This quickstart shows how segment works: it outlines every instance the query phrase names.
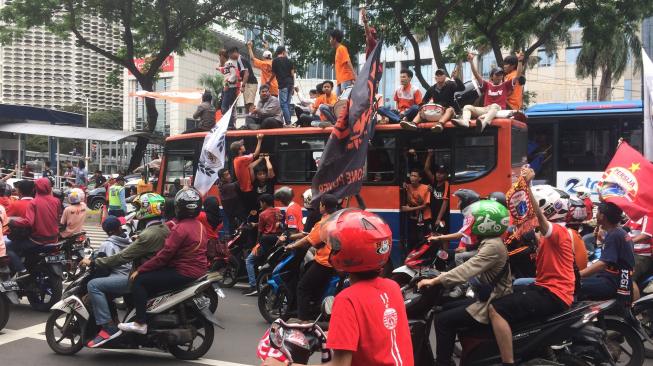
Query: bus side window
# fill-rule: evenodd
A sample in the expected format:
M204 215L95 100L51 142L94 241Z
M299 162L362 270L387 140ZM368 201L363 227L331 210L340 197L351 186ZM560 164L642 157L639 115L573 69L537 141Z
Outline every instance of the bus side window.
M320 137L312 138L305 138L294 136L289 136L285 137L279 137L278 152L275 168L277 172L277 178L279 182L296 183L310 183L317 171L317 165L324 149L325 143L325 138Z
M496 166L496 135L488 135L484 136L465 136L457 137L454 144L455 152L454 181L458 183L470 181L477 179L489 172Z
M394 182L396 163L395 159L396 139L392 136L381 136L377 135L370 143L367 159L367 182L382 183Z

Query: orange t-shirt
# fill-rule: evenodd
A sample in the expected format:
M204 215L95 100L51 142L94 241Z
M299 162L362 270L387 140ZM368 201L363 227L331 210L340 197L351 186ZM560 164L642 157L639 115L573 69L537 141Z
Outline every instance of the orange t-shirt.
M324 94L319 95L316 99L313 105L313 109L314 107L316 111L316 113L318 113L318 109L320 105L324 104L333 107L338 100L338 98L334 92L332 92L328 97ZM324 116L320 113L320 119L324 121L326 120L326 117Z
M422 103L422 96L421 91L410 84L404 87L400 86L395 92L394 99L397 104L397 110L402 112L414 105L418 105Z
M294 202L291 202L287 208L285 214L286 218L285 219L286 227L289 229L294 229L299 232L303 232L304 228L303 221L302 222L303 216L301 206Z
M577 231L572 229L568 229L571 235L573 240L573 244L575 260L577 266L580 271L586 268L588 264L588 252L584 242L580 235Z
M253 186L249 166L253 161L253 154L248 154L250 155L245 155L236 157L233 162L235 175L240 187L242 192L249 192L253 190Z
M325 243L323 243L320 237L320 232L321 224L327 219L329 215L324 215L320 221L314 225L311 231L308 235L307 239L311 245L317 249L317 251L314 258L315 262L320 264L326 267L333 267L329 262L329 257L331 252L331 248Z
M536 257L536 277L535 284L547 289L562 301L569 305L573 302L573 297L575 289L575 276L573 268L574 254L572 248L571 238L566 228L561 225L553 223L549 223L549 229L547 233L541 237Z
M336 48L335 59L335 71L337 84L339 85L347 81L354 80L356 77L353 69L349 66L350 58L347 48L341 44Z
M410 183L407 187L407 195L408 205L412 207L418 206L424 204L425 206L422 210L423 219L427 220L431 218L430 202L430 198L431 194L429 190L427 185L421 184L414 188Z
M277 79L273 78L272 67L272 60L260 60L256 58L252 59L253 66L261 70L261 85L268 84L270 85L270 93L275 96L278 96L279 92Z
M512 92L508 96L507 100L507 104L512 108L517 109L522 109L523 103L523 87L521 84L515 83ZM517 75L517 70L515 70L505 76L505 81L513 80Z

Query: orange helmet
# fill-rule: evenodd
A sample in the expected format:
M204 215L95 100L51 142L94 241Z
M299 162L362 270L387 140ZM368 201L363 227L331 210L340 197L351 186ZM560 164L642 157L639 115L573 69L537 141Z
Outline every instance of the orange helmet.
M333 214L321 227L321 240L332 249L329 260L332 266L338 271L352 273L372 271L381 269L389 259L392 243L392 233L390 228L378 215L358 209L343 209Z

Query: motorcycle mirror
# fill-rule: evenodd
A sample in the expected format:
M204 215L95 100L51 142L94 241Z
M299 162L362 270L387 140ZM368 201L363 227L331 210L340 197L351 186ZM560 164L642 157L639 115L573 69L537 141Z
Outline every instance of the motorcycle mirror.
M322 305L322 314L330 316L332 312L333 305L335 297L333 296L328 296L323 300Z
M271 324L269 335L270 344L276 349L280 349L283 343L283 329L277 322Z

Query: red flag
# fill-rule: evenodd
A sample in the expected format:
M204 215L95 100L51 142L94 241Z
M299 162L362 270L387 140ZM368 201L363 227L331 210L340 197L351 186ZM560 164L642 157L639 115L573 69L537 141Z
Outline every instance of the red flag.
M618 147L611 161L607 167L599 184L599 195L601 199L607 202L611 202L618 206L633 220L637 220L646 215L653 210L653 189L649 185L653 180L653 164L643 157L638 151L634 149L626 142L622 142Z

